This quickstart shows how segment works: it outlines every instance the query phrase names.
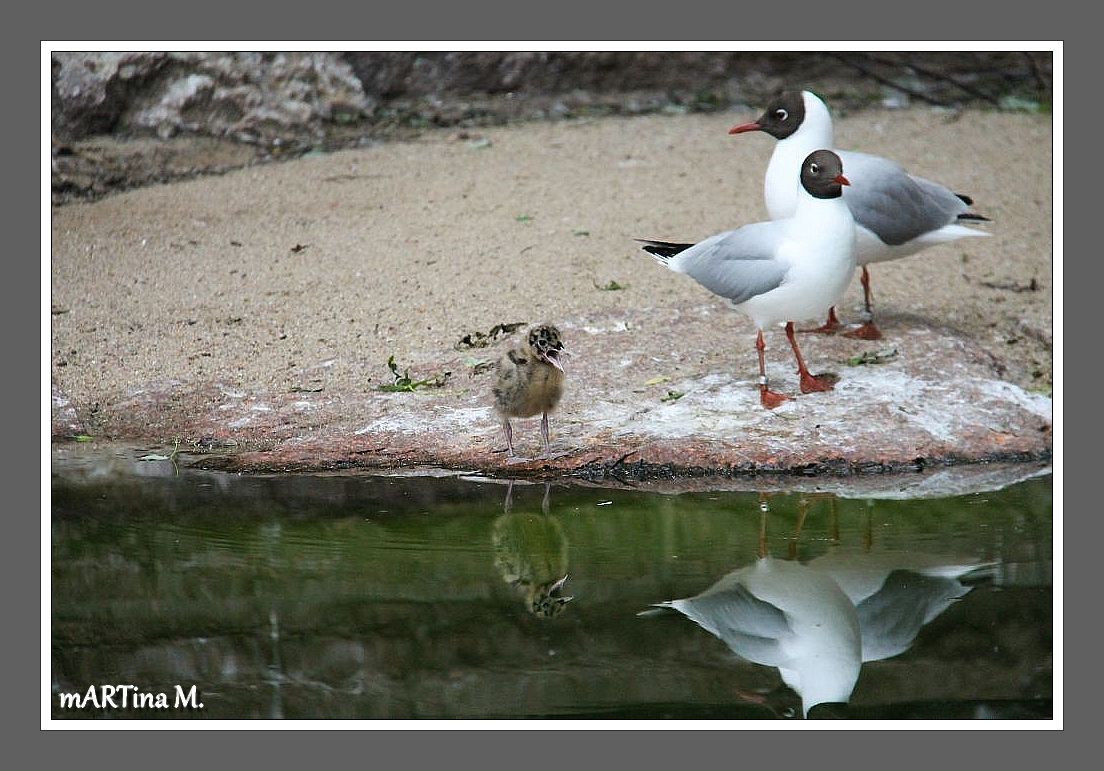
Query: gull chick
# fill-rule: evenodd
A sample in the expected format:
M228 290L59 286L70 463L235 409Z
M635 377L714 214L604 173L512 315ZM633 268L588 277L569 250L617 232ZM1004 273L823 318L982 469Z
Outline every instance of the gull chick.
M820 317L832 307L850 282L854 269L855 225L851 214L842 197L842 187L850 184L837 154L827 150L820 150L810 153L792 179L800 189L796 210L791 218L751 224L712 236L694 245L645 240L643 249L672 271L686 274L712 292L730 300L736 308L748 315L758 328L756 344L759 364L759 384L761 404L771 410L790 398L769 390L765 367L763 328L786 321L786 332L797 362L802 393L832 390L836 379L834 375L812 375L808 370L794 337L794 321Z
M508 351L499 361L497 367L497 380L493 390L496 411L500 415L510 457L515 457L510 418L525 418L542 414L541 428L544 454L549 454L549 413L556 408L563 394L564 372L560 357L568 352L564 348L559 330L554 325L544 324L530 329L523 344Z
M847 335L869 340L880 339L882 335L872 321L872 304L868 264L900 258L934 245L966 237L989 236L986 232L964 226L962 222L987 221L986 217L969 211L973 200L932 181L912 175L892 160L864 153L836 150L853 185L843 195L856 223L856 264L861 267L865 309L863 325ZM732 127L728 133L763 132L778 140L767 168L764 185L766 207L772 220L793 216L798 202L798 190L793 180L806 156L812 151L823 148L834 149L832 118L825 103L809 91L787 91L777 96L757 120ZM839 326L833 309L829 311L828 322L817 331L832 331Z

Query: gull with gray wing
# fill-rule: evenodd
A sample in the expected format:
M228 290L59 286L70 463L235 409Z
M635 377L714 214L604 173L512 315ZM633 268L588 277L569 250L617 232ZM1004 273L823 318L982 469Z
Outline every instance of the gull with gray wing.
M853 218L842 198L842 187L850 184L837 155L825 149L810 153L794 176L795 186L801 185L796 208L791 218L751 224L712 236L696 244L643 240L643 248L670 270L688 275L710 291L730 300L734 306L750 317L758 329L756 348L758 354L760 402L771 410L790 398L769 389L766 374L763 329L770 325L785 322L787 335L796 359L802 393L831 390L836 380L835 375L812 375L807 368L794 336L794 322L823 316L848 286L854 270L855 228Z
M872 321L872 296L867 265L911 255L930 246L967 237L989 236L986 232L963 226L964 222L987 221L986 217L971 211L972 199L929 180L912 175L892 160L864 153L835 150L847 171L848 179L854 184L842 196L854 217L856 228L856 264L861 267L865 309L863 325L847 335L864 339L881 339L881 333ZM729 134L762 131L778 140L767 168L764 186L766 207L772 220L792 217L798 204L799 191L793 180L805 157L814 150L834 147L832 120L825 102L809 91L790 91L779 94L756 121L733 126ZM840 325L832 308L826 324L816 331L833 331Z

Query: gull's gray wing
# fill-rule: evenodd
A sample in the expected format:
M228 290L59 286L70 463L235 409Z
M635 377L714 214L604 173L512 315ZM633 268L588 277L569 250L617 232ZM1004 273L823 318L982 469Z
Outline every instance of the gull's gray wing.
M786 660L780 646L779 640L792 634L792 630L783 612L777 607L755 597L743 585L735 584L721 591L711 589L695 597L660 604L679 611L707 631L725 642L732 651L746 660L770 666L778 666Z
M948 188L926 179L909 175L901 166L887 159L862 153L840 152L844 174L852 184L844 188L844 198L856 222L871 231L886 244L893 246L905 243L923 234L956 222L958 216L968 210L967 204Z
M858 604L857 610L862 638L863 661L875 661L898 655L910 647L922 627L944 611L954 602L969 593L972 588L964 585L955 578L928 576L908 570L896 570L888 575L882 587L875 593Z
M775 289L783 282L788 266L774 258L775 250L783 235L783 226L776 222L761 222L713 236L680 253L672 262L673 268L690 276L712 292L739 304L753 297Z

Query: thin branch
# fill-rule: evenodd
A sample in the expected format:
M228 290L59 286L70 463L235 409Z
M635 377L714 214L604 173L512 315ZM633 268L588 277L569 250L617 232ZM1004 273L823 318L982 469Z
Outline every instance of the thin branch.
M1027 59L1030 65L1031 72L1034 78L1040 93L1045 94L1048 89L1048 85L1036 59L1032 52L1024 52L1024 55Z
M934 106L946 108L951 106L926 94L894 82L890 79L880 75L862 64L838 53L830 52L829 54L843 63L856 69L863 74L882 84L902 92Z
M975 97L988 102L996 106L1000 105L999 100L969 85L946 73L940 73L917 64L911 60L902 64L868 54L866 56L872 61L889 66L905 66L920 74L935 80L947 82Z

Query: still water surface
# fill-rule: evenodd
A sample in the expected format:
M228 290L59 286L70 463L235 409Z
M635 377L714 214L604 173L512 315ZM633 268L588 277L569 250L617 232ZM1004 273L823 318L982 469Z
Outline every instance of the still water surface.
M851 499L811 493L697 492L677 495L568 485L353 475L241 476L176 468L167 461L139 461L143 451L66 448L54 452L52 492L52 713L55 718L251 719L496 718L751 719L1052 718L1052 482L1047 474L1000 490L932 500ZM134 685L131 695L195 688L203 709L61 708L58 696L106 684Z

